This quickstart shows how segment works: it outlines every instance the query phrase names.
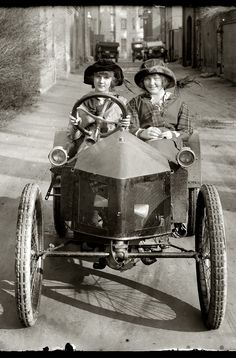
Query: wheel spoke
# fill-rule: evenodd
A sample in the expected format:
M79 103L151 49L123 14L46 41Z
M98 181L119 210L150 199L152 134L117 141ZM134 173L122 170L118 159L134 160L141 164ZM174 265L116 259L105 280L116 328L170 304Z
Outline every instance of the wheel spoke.
M37 308L38 296L37 292L35 292L35 287L36 289L40 278L40 269L39 264L40 262L38 256L39 247L38 249L39 236L38 227L38 222L36 214L36 210L34 210L33 219L32 231L31 246L31 269L30 273L31 279L31 300L33 309Z
M211 271L210 250L210 243L208 225L206 213L206 208L204 208L204 213L202 223L202 234L200 246L201 258L202 275L202 279L203 287L205 287L204 292L204 296L205 304L207 308L208 309L210 301L211 279Z

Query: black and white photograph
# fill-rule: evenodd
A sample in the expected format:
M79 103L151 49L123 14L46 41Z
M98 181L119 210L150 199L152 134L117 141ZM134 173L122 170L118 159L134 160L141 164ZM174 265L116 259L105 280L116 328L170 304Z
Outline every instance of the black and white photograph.
M236 6L225 4L192 4L150 3L124 4L78 3L0 6L0 190L0 352L51 352L55 351L88 352L231 351L236 350L236 267L235 263L236 247L236 112Z

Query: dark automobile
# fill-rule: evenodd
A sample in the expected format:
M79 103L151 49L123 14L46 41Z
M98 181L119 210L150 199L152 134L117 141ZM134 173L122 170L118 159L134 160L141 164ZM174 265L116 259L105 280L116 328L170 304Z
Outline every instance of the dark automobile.
M145 61L152 58L159 58L163 59L164 62L167 62L167 51L165 47L161 41L149 41L151 42L146 42L146 44L144 50L144 61Z
M143 42L133 42L131 43L132 53L132 60L134 63L136 59L141 60L143 59L143 51L144 45L143 47Z
M224 319L227 292L226 241L223 214L219 195L215 186L211 184L202 184L201 175L201 159L199 135L197 131L190 133L177 157L178 164L175 170L171 169L169 163L163 154L129 132L127 126L120 125L109 134L101 130L105 118L92 115L96 124L93 132L78 125L78 129L82 132L87 149L79 149L74 157L68 158L66 130L56 131L53 147L49 154L51 177L51 181L45 199L53 197L53 212L55 229L60 239L60 244L44 247L44 221L42 195L37 183L26 183L21 195L18 212L16 239L15 284L18 317L24 327L33 326L38 317L43 278L43 263L47 257L74 257L83 260L94 260L94 269L103 269L107 267L121 271L132 269L138 261L148 266L148 260L167 258L193 258L196 263L196 276L202 319L208 329L218 329ZM84 101L94 97L105 97L104 112L108 101L113 101L120 107L123 119L127 116L126 109L122 102L112 95L95 93L83 97L74 104L71 114L72 118L76 119L78 108ZM187 213L187 242L192 242L190 236L195 236L193 249L185 248L173 234L173 226L175 222L186 222ZM78 263L78 271L82 268ZM186 283L185 290L189 289Z
M104 42L104 41L96 44L95 49L95 61L97 61L104 58L115 59L115 62L118 62L119 56L119 50L118 52L119 43L117 42Z

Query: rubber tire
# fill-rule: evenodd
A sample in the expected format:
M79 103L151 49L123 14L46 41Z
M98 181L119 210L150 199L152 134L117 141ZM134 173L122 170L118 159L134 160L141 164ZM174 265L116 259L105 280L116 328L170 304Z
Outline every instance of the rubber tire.
M59 237L65 237L66 234L68 230L64 219L61 214L61 198L57 196L53 196L53 210L54 226L57 233ZM61 192L61 188L59 187L54 187L53 190L53 194L60 194Z
M44 249L43 221L42 204L42 197L40 189L37 184L32 184L26 184L22 192L18 209L16 240L15 269L16 280L15 283L15 295L16 299L18 316L23 326L28 327L34 325L38 317L41 296L43 275L43 261L42 257L34 260L33 251L37 254Z
M209 329L218 329L224 319L227 293L227 266L226 241L223 217L223 213L219 195L215 186L206 184L201 186L198 196L197 203L196 223L195 246L200 258L196 262L197 284L202 317L205 326ZM205 254L208 254L208 258L204 259Z
M188 212L187 231L187 236L192 236L195 234L196 220L196 210L197 200L199 189L200 188L190 188L188 191L189 195L188 202Z

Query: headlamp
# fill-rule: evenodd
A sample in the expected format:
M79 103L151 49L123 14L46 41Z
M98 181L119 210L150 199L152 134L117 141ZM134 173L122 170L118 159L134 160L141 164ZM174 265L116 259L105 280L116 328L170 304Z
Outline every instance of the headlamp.
M60 166L64 165L67 161L67 154L66 150L63 147L59 146L55 146L50 152L48 156L50 163L54 166Z
M177 155L177 161L180 166L186 168L190 166L194 163L195 159L196 159L195 154L189 147L183 147L179 152Z

